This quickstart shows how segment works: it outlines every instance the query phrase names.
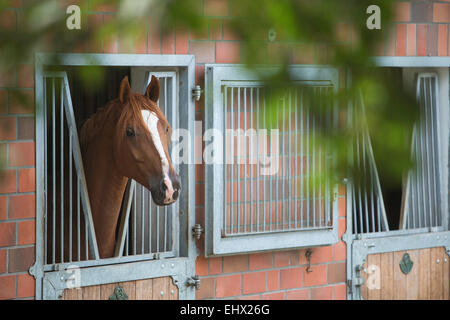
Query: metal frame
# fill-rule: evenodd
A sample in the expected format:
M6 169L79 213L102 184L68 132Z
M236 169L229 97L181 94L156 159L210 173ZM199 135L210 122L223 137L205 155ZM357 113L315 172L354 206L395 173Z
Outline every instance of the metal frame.
M352 233L353 223L353 201L346 201L347 219L346 230L341 239L346 242L347 262L347 299L362 299L360 287L364 284L361 274L363 267L368 255L373 254L409 250L439 247L445 247L447 253L450 257L450 234L447 216L443 215L443 225L439 227L411 229L405 229L356 235ZM420 57L378 57L374 59L378 66L383 67L413 67L420 71L425 67L438 67L442 66L447 67L450 65L450 58ZM346 199L352 199L352 187L351 183L347 183L346 188ZM350 88L352 80L350 73L347 73L346 85ZM446 207L445 198L441 202L441 211ZM439 158L439 167L442 168L442 158ZM349 124L351 120L351 113L348 119ZM443 147L438 142L438 148ZM439 183L439 190L443 186ZM441 112L440 108L436 112ZM438 131L438 136L442 133ZM439 101L439 95L436 100ZM442 152L448 156L448 153Z
M223 237L221 232L224 208L223 202L224 182L223 164L209 164L205 166L206 180L205 189L208 190L205 201L205 212L210 213L205 216L205 256L222 255L285 249L301 247L310 247L333 244L338 241L337 230L337 186L331 186L332 200L331 210L332 220L332 226L326 229L310 230L280 231L266 234L258 233L229 237ZM233 65L207 64L205 76L205 116L206 122L205 129L215 129L224 133L223 99L221 90L222 84L225 80L227 85L231 83L256 83L260 80L257 73L250 71L241 65ZM338 70L329 66L293 65L290 71L294 81L331 82L336 92L338 88ZM258 71L269 73L278 71L277 65L270 67L261 67Z
M132 66L177 68L179 72L179 115L184 121L180 123L182 127L194 133L195 107L191 92L195 84L195 58L191 55L114 54L66 54L36 53L35 58L35 97L36 105L35 112L36 126L35 130L36 144L36 261L29 271L36 279L35 299L58 299L66 287L64 273L71 264L59 264L55 271L44 271L44 228L45 200L44 187L45 177L44 132L43 102L44 94L43 78L45 67L54 65L65 66L84 66L88 65L107 66ZM180 257L166 260L147 260L135 262L126 262L133 259L117 260L116 258L97 260L98 266L84 267L80 264L81 280L81 286L102 284L163 276L171 276L178 287L180 299L191 299L195 296L193 288L184 286L195 271L196 248L191 229L195 222L195 175L194 156L192 151L189 164L180 165L180 176L185 186L183 190L184 196L179 199L179 212L180 234L179 243ZM194 146L194 137L192 136L190 145Z

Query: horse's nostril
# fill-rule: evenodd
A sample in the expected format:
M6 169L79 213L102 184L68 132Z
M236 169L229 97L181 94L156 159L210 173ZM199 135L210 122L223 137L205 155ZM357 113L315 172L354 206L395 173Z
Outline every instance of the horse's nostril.
M178 190L175 190L172 196L173 200L177 200L177 197L178 199L179 194Z
M167 187L165 183L163 182L165 181L162 181L161 185L161 189L164 193L167 189Z

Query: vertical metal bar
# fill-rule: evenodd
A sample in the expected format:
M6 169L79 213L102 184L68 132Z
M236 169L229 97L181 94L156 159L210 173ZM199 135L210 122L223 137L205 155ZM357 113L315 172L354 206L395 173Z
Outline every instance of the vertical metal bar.
M292 88L289 88L289 101L288 105L289 105L287 121L289 121L288 142L288 164L287 177L288 183L287 204L288 222L287 226L288 230L291 229L291 223L292 191L292 182L291 161L292 157L291 150L291 145L292 141L291 137L292 133Z
M227 196L228 186L227 171L228 166L226 156L226 146L227 140L226 135L227 123L227 119L229 112L227 111L228 107L227 102L227 95L228 93L227 86L223 86L223 129L225 134L223 143L224 147L223 158L223 171L224 183L223 206L224 209L223 214L223 221L222 223L223 227L223 231L226 235L227 231Z
M144 230L145 222L145 215L144 196L144 189L142 185L140 185L141 197L141 254L144 254L144 246L145 228Z
M366 228L366 233L370 233L369 226L368 208L367 197L367 185L366 181L363 181L363 184L362 189L364 193L364 204L365 222L364 224ZM366 177L367 170L366 169L366 144L364 140L363 139L362 146L362 158L363 176Z
M253 173L253 165L250 163L253 163L254 159L249 160L250 176L250 232L253 233L253 196L254 198L253 189L254 176ZM250 156L254 156L253 151L254 153L254 149L253 143L254 139L253 134L254 127L253 126L253 88L251 87L249 88L250 92L250 125L251 133L249 147L249 151L251 147L252 148L250 153ZM257 207L256 209L256 215L258 212Z
M257 143L257 154L256 173L255 177L256 183L256 231L259 231L260 226L259 217L261 213L260 206L260 199L259 187L260 181L260 148L259 144L260 132L260 122L259 115L260 117L259 110L260 106L259 105L259 88L257 87L255 91L256 97L256 127L257 137L256 135ZM252 105L253 107L253 102Z
M306 150L306 158L307 156L306 165L306 174L308 178L307 179L306 191L307 207L307 216L306 214L307 222L307 227L310 227L310 185L311 179L310 164L310 149L309 149L311 133L309 128L310 124L310 116L309 111L310 107L309 103L306 107L306 131L305 131L307 135ZM310 94L310 92L307 93ZM310 101L307 102L310 103Z
M60 155L60 162L61 160L60 169L61 170L60 177L60 184L61 182L60 190L61 194L60 195L61 201L60 205L61 211L60 210L61 218L61 223L60 225L61 229L60 233L61 245L61 262L64 262L64 112L63 107L64 109L63 102L63 87L62 80L61 78L60 93L60 148L61 146Z
M80 181L78 177L77 178L77 225L77 257L78 261L81 261L82 257L81 256L81 226L80 205L81 207L80 200Z
M284 222L285 208L286 191L285 188L285 174L286 174L285 170L286 166L286 149L285 140L286 130L285 126L286 116L286 97L284 94L283 99L283 106L281 123L282 135L282 174L281 178L282 186L281 190L282 188L281 211L281 228L283 231L285 220Z
M45 202L44 207L45 205L44 228L44 263L47 264L49 263L48 258L48 224L49 226L48 219L48 193L49 189L48 182L48 133L47 135L48 125L47 112L48 108L47 93L47 78L43 76L43 80L44 114L44 164L45 162L44 169L44 174Z
M153 213L152 215L153 210L153 206L150 192L146 191L148 207L148 209L146 212L146 213L148 216L148 222L147 227L148 225L148 246L149 248L147 253L151 253L152 251L152 219ZM157 214L159 213L157 210ZM158 229L158 224L157 227Z
M55 103L56 105L55 96L55 80L56 79L52 78L52 193L53 199L52 205L53 213L52 217L53 221L52 228L53 229L52 236L52 264L55 264L56 260L56 110Z
M311 149L312 156L310 157L312 164L312 170L310 174L310 178L312 183L312 195L313 205L312 203L313 211L313 227L316 227L316 181L314 181L314 179L316 175L316 163L315 165L316 159L316 136L315 119L316 115L313 113L311 120L312 150ZM312 89L313 100L318 99L317 96L317 89Z
M421 110L421 116L419 120L420 126L419 142L420 144L420 161L421 181L420 185L422 190L421 191L423 198L423 202L422 204L423 208L423 212L428 212L429 218L429 226L431 227L433 224L433 222L431 210L428 210L427 206L426 195L427 191L425 187L425 181L426 179L425 174L426 176L424 165L425 167L424 151L425 153L424 146L424 140L423 142L424 135L424 131L423 114L426 102L425 89L425 85L424 81L420 81L421 89L421 99L423 103L420 104ZM413 219L413 228L415 228L415 224Z
M243 110L244 118L244 130L243 128L244 135L243 137L245 149L243 152L244 158L245 159L244 166L244 186L243 190L244 194L244 198L242 202L244 203L243 222L243 232L247 232L247 199L247 191L246 193L247 185L247 169L248 155L247 151L248 149L247 138L245 134L245 133L247 129L247 89L245 86L244 88L243 96L244 100L244 112Z
M133 227L132 231L133 239L133 254L136 255L136 254L137 248L136 250L137 242L137 230L136 226L137 222L136 223L137 214L136 216L137 198L137 190L136 188L133 197L134 197L133 202ZM135 187L138 188L138 186Z
M234 193L234 169L235 164L234 145L234 138L233 133L230 138L231 156L231 166L230 181L230 199L231 203L230 208L230 234L234 233L233 232L233 227L234 201L233 197ZM231 92L231 106L230 111L231 109L230 122L230 131L231 133L234 128L234 109L233 111L234 105L234 88L232 87L230 88Z
M72 135L69 131L69 260L71 263L72 259Z
M263 192L264 200L264 214L263 227L263 231L266 231L265 220L266 222L266 202L270 203L269 204L269 230L272 230L272 212L271 208L272 198L272 188L270 179L265 174L264 179L264 188ZM271 137L269 136L267 129L267 122L266 117L267 119L266 110L266 91L262 90L263 106L263 123L264 121L263 127L266 131L266 136L264 137L265 141L264 145L266 146L265 155L266 157L270 152L270 140L267 139ZM269 201L266 200L266 192L267 182L269 182Z
M439 168L439 147L437 144L438 139L438 135L437 131L439 127L437 124L437 119L436 115L438 110L438 96L437 92L438 88L437 77L432 77L433 82L434 86L430 86L430 94L432 102L430 106L430 120L429 124L430 130L430 138L431 150L430 155L431 159L432 183L434 199L433 200L435 207L436 217L441 219L437 222L437 226L443 226L443 222L444 218L440 213L439 209L440 207L440 196L438 196L439 189L439 180L438 176Z
M238 146L239 146L237 150L238 151L237 160L237 209L237 231L235 232L239 233L240 223L240 208L241 202L240 185L241 181L240 174L240 165L241 149L242 147L241 142L241 138L238 133ZM240 87L237 88L238 98L237 122L237 126L238 130L241 129L240 122L241 115L240 94Z
M360 176L358 178L359 183L357 192L358 192L359 215L360 231L360 233L364 233L363 222L363 212L362 208L361 191L361 183L362 179L361 176L361 172L360 157L361 157L359 141L359 136L358 134L356 139L357 149L357 168Z
M305 200L304 193L304 185L305 177L303 164L305 155L304 154L304 145L303 141L304 129L304 91L301 87L299 90L300 96L300 110L299 114L300 118L300 133L299 131L300 139L300 174L299 172L300 186L300 227L303 228L304 226L304 198Z
M294 166L295 166L294 183L295 184L294 189L295 190L294 195L295 202L294 203L294 228L298 228L297 216L298 212L298 203L299 195L298 191L299 177L301 174L298 170L298 160L299 156L298 151L299 146L298 145L298 133L299 135L298 128L298 88L294 88L294 95L295 93L294 102L294 125L295 141L295 145L293 157L295 162Z

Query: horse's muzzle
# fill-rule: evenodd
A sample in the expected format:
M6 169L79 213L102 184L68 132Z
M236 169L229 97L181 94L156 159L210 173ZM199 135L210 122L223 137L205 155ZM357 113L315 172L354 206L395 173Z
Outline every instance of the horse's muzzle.
M164 196L164 200L163 202L165 206L174 202L178 199L181 190L181 186L180 179L178 175L179 174L170 174L170 177L167 177L167 176L163 178L160 184L160 189L162 193Z

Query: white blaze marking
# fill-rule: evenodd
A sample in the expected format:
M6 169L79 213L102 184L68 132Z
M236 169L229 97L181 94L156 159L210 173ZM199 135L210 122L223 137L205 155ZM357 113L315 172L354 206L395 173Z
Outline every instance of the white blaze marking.
M165 201L170 201L174 190L173 189L171 181L168 176L169 168L169 163L164 150L159 133L157 126L159 119L155 113L148 110L142 110L141 112L144 120L152 137L153 142L160 156L162 165L163 177L165 183L168 189L166 191L166 197Z

